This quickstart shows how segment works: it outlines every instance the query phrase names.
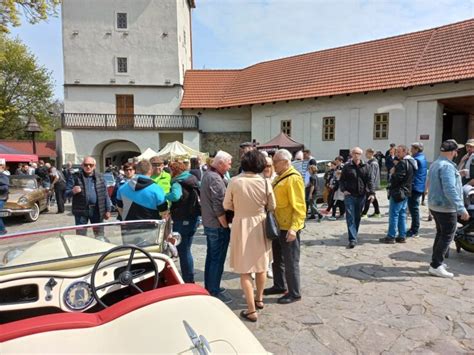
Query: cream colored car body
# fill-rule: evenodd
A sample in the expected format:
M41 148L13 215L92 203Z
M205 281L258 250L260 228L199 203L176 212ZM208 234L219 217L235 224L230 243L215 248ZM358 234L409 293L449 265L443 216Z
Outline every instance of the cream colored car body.
M236 353L258 354L266 352L256 338L226 305L216 298L206 295L191 295L166 299L143 306L101 325L87 328L52 330L27 335L0 342L0 354L16 354L20 353L39 354L94 353L94 354L187 353L191 354ZM20 285L37 285L39 292L37 301L12 304L0 304L0 333L2 329L2 312L15 311L28 311L50 307L58 308L63 312L73 312L65 303L64 296L67 289L73 284L79 281L90 282L92 268L102 253L107 251L116 244L76 235L65 234L60 238L46 238L38 241L4 265L4 271L0 266L0 290ZM129 259L128 253L119 253L101 262L96 277L96 284L100 285L113 279L115 270L126 265ZM179 285L183 282L172 260L167 256L156 251L161 250L162 245L151 245L146 248L155 261L160 273L166 269L175 275ZM128 286L114 285L99 291L99 297ZM52 277L58 283L51 291L45 286ZM147 258L143 255L132 260L134 264L144 262ZM151 277L153 273L146 273L139 276L138 282ZM95 300L82 313L96 306ZM190 329L195 335L194 343L189 333ZM146 292L159 292L160 288ZM111 307L120 307L120 302ZM97 254L91 256L91 249Z

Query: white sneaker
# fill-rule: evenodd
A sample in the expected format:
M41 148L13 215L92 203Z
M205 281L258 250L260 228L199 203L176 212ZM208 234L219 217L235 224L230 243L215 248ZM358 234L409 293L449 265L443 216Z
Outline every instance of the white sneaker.
M446 270L446 266L444 265L445 264L441 265L437 268L436 269L430 266L428 271L430 275L446 278L453 278L454 276L454 274L449 272Z
M336 217L330 216L326 218L328 219L326 220L332 221L336 221Z

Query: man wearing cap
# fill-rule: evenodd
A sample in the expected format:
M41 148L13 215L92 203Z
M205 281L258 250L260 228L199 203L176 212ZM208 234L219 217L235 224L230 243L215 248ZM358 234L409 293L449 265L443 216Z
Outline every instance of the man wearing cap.
M408 207L411 217L411 226L407 233L407 237L417 237L418 235L420 224L420 216L419 207L421 198L425 190L427 173L427 162L423 152L424 147L422 143L416 142L412 143L410 151L413 158L417 164L417 168L414 172L412 184L412 189L411 196L408 197Z
M152 171L151 178L157 185L161 187L165 194L170 192L171 184L171 175L163 169L165 165L163 159L158 156L156 156L152 158L151 157L150 162L152 167Z
M463 203L462 184L460 174L453 160L457 156L458 150L464 146L459 145L455 140L451 139L443 142L440 149L440 157L430 165L429 176L430 186L428 196L428 200L430 211L434 218L436 223L436 236L434 242L432 256L432 261L429 268L429 274L441 277L452 278L454 275L446 270L446 266L444 263L444 258L454 237L456 231L458 215L463 220L469 220L469 215Z
M466 170L468 171L462 174L462 181L463 185L468 183L474 186L474 171L471 174L471 166L474 168L473 164L474 156L474 139L469 139L465 145L467 153L463 156L458 166L458 170Z
M5 159L0 159L0 211L3 209L5 204L8 199L9 182L9 178L5 173L4 175L5 167L5 163L6 165ZM0 216L0 236L3 235L7 234L3 221L3 220Z

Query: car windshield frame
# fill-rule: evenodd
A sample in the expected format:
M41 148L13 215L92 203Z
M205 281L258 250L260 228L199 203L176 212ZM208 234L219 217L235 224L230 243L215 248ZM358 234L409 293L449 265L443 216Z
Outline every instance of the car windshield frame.
M26 189L37 189L38 187L37 179L35 175L13 175L9 176L9 188ZM34 187L24 186L20 186L17 184L12 184L12 181L16 182L23 181L29 181L34 183Z
M98 257L111 248L121 245L135 245L144 248L156 247L160 253L163 249L165 231L168 223L164 220L140 220L138 221L122 221L45 229L13 234L0 238L0 274L8 273L15 273L17 269L31 268L35 266L93 257ZM41 258L50 246L61 247L50 251L57 256ZM27 251L32 255L31 262L17 263L22 257L28 261ZM83 251L89 245L96 249ZM33 248L37 248L39 252L36 256Z
M316 161L316 164L318 171L317 173L319 174L323 174L327 172L328 168L327 164L331 162L330 160L320 160ZM323 171L322 169L321 171L320 167L324 167Z

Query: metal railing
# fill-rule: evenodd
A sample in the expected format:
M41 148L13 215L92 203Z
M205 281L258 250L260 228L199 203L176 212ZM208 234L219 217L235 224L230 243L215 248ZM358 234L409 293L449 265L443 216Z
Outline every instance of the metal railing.
M62 113L61 118L61 128L85 129L116 130L128 129L149 130L199 130L199 121L198 116L190 115L159 115L137 114L111 114L89 113Z

